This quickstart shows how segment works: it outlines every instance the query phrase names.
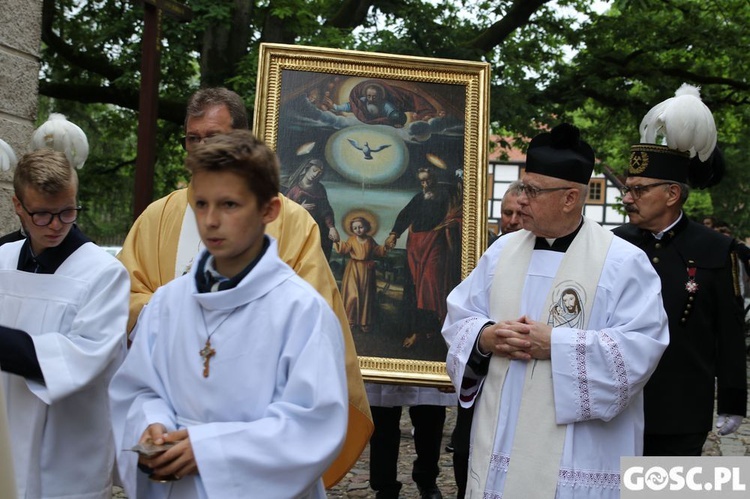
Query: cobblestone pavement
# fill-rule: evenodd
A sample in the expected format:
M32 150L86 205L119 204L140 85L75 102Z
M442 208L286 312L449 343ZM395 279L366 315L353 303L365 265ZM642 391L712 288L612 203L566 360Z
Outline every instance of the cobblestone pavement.
M328 497L333 499L352 498L375 498L375 493L369 487L369 447L368 445L359 460L342 481L336 486L328 491ZM411 478L412 463L416 457L413 439L411 433L411 426L408 411L404 410L402 414L401 425L401 443L399 455L398 480L403 484L400 495L403 499L420 497L416 485ZM452 455L444 450L445 446L450 440L450 436L455 424L456 408L447 408L445 424L443 434L442 451L440 461L440 474L437 480L438 486L446 499L455 497L456 487L453 475Z
M328 497L332 499L361 498L374 498L375 494L369 487L369 445L356 464L339 484L328 491ZM736 433L726 436L720 436L714 432L710 433L704 446L703 455L708 456L750 456L750 419L746 418ZM399 472L398 479L404 484L400 494L403 499L419 498L416 486L411 479L411 469L415 454L408 411L403 411L401 426L402 437L399 458ZM455 498L456 487L453 475L452 454L442 451L440 462L441 473L438 479L438 485L446 499ZM443 435L443 449L450 438L455 422L456 409L448 407ZM120 490L115 489L115 498L122 499L126 497ZM748 364L748 373L750 373L750 358ZM750 403L748 403L748 413L750 413Z
M369 487L369 444L358 461L339 484L328 491L328 499L355 498L375 498L375 493ZM408 411L403 411L401 422L401 431L402 435L399 456L399 468L398 479L403 485L400 496L404 499L419 497L416 485L411 478L412 463L416 456L411 431L411 424L409 418ZM438 485L446 499L455 497L456 491L455 481L453 475L452 454L445 452L444 447L449 441L455 422L456 408L447 408L445 426L444 426L441 458L439 464L441 471L438 481ZM115 488L115 499L121 499L127 498L120 489ZM247 499L262 499L249 497Z

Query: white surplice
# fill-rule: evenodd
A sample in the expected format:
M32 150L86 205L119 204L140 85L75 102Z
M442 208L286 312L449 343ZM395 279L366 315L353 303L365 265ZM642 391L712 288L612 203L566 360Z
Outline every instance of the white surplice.
M111 497L114 451L107 394L109 381L124 357L130 280L126 270L114 257L92 243L83 244L63 262L54 274L36 274L16 270L23 241L0 246L0 321L5 326L22 330L31 335L44 379L42 383L4 372L0 376L5 391L18 497L97 499Z
M608 252L596 292L587 331L558 326L553 328L551 342L552 379L554 399L549 402L558 425L567 425L556 495L558 499L611 499L619 497L620 456L642 455L643 417L642 390L668 343L667 319L662 305L660 281L644 252L616 237ZM480 260L476 268L448 297L448 315L444 325L443 334L449 346L447 370L459 394L460 403L465 407L473 405L485 379L466 367L482 325L491 322L489 298L497 263L504 247L517 233L502 237L490 247ZM526 369L532 362L512 361L505 381L497 422L488 422L497 426L484 498L498 499L502 497L518 416ZM534 250L521 292L521 314L546 323L550 311L541 310L565 253L546 250ZM534 498L534 484L530 482L528 498Z
M119 471L129 497L145 498L325 498L321 476L337 455L346 435L348 406L343 342L339 322L323 298L278 258L274 239L263 257L235 289L198 294L195 282L196 264L191 272L159 288L137 322L135 338L128 357L112 381L110 388ZM200 474L165 484L152 482L136 466L136 454L127 450L137 443L148 424L163 423L169 431L186 427ZM203 376L204 363L200 353L210 332L215 355L210 361L208 378Z

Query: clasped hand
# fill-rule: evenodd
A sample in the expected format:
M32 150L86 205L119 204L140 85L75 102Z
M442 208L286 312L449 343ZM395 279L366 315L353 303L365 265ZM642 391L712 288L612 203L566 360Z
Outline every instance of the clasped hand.
M527 316L523 316L515 321L502 321L484 328L479 339L479 347L481 352L485 354L489 353L518 360L547 359L551 358L550 344L552 327L547 324L531 320Z
M139 456L139 463L153 470L153 474L162 477L172 477L177 480L189 474L198 474L198 469L187 429L182 429L167 433L166 427L158 422L149 426L141 436L140 443L151 441L158 446L167 443L175 443L175 445L162 453L152 457Z

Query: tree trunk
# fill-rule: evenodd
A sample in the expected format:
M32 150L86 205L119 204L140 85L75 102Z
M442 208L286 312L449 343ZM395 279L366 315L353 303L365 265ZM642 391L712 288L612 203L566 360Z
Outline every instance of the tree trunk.
M215 23L210 25L204 34L200 68L202 86L225 86L228 79L236 75L236 67L243 56L247 53L250 36L253 2L248 0L234 0L231 14L232 22L228 24Z

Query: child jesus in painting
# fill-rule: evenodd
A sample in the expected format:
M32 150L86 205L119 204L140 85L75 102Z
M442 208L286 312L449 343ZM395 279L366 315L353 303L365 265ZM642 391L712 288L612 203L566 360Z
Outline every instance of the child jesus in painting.
M217 135L196 146L185 162L192 175L190 199L205 249L189 273L159 288L137 322L132 349L110 385L111 401L119 472L129 497L182 499L268 497L325 498L321 476L337 455L346 434L348 405L343 342L338 320L322 297L278 258L276 241L264 233L265 226L277 217L280 207L277 157L248 131L237 130L225 135ZM157 455L130 452L133 447L161 450Z
M352 329L360 328L362 332L367 333L371 330L377 290L374 257L384 257L388 251L385 246L379 245L369 233L372 227L370 222L364 217L355 217L350 220L350 229L352 234L346 242L335 242L335 249L341 254L349 254L350 258L345 269L341 284L342 297L349 322Z

